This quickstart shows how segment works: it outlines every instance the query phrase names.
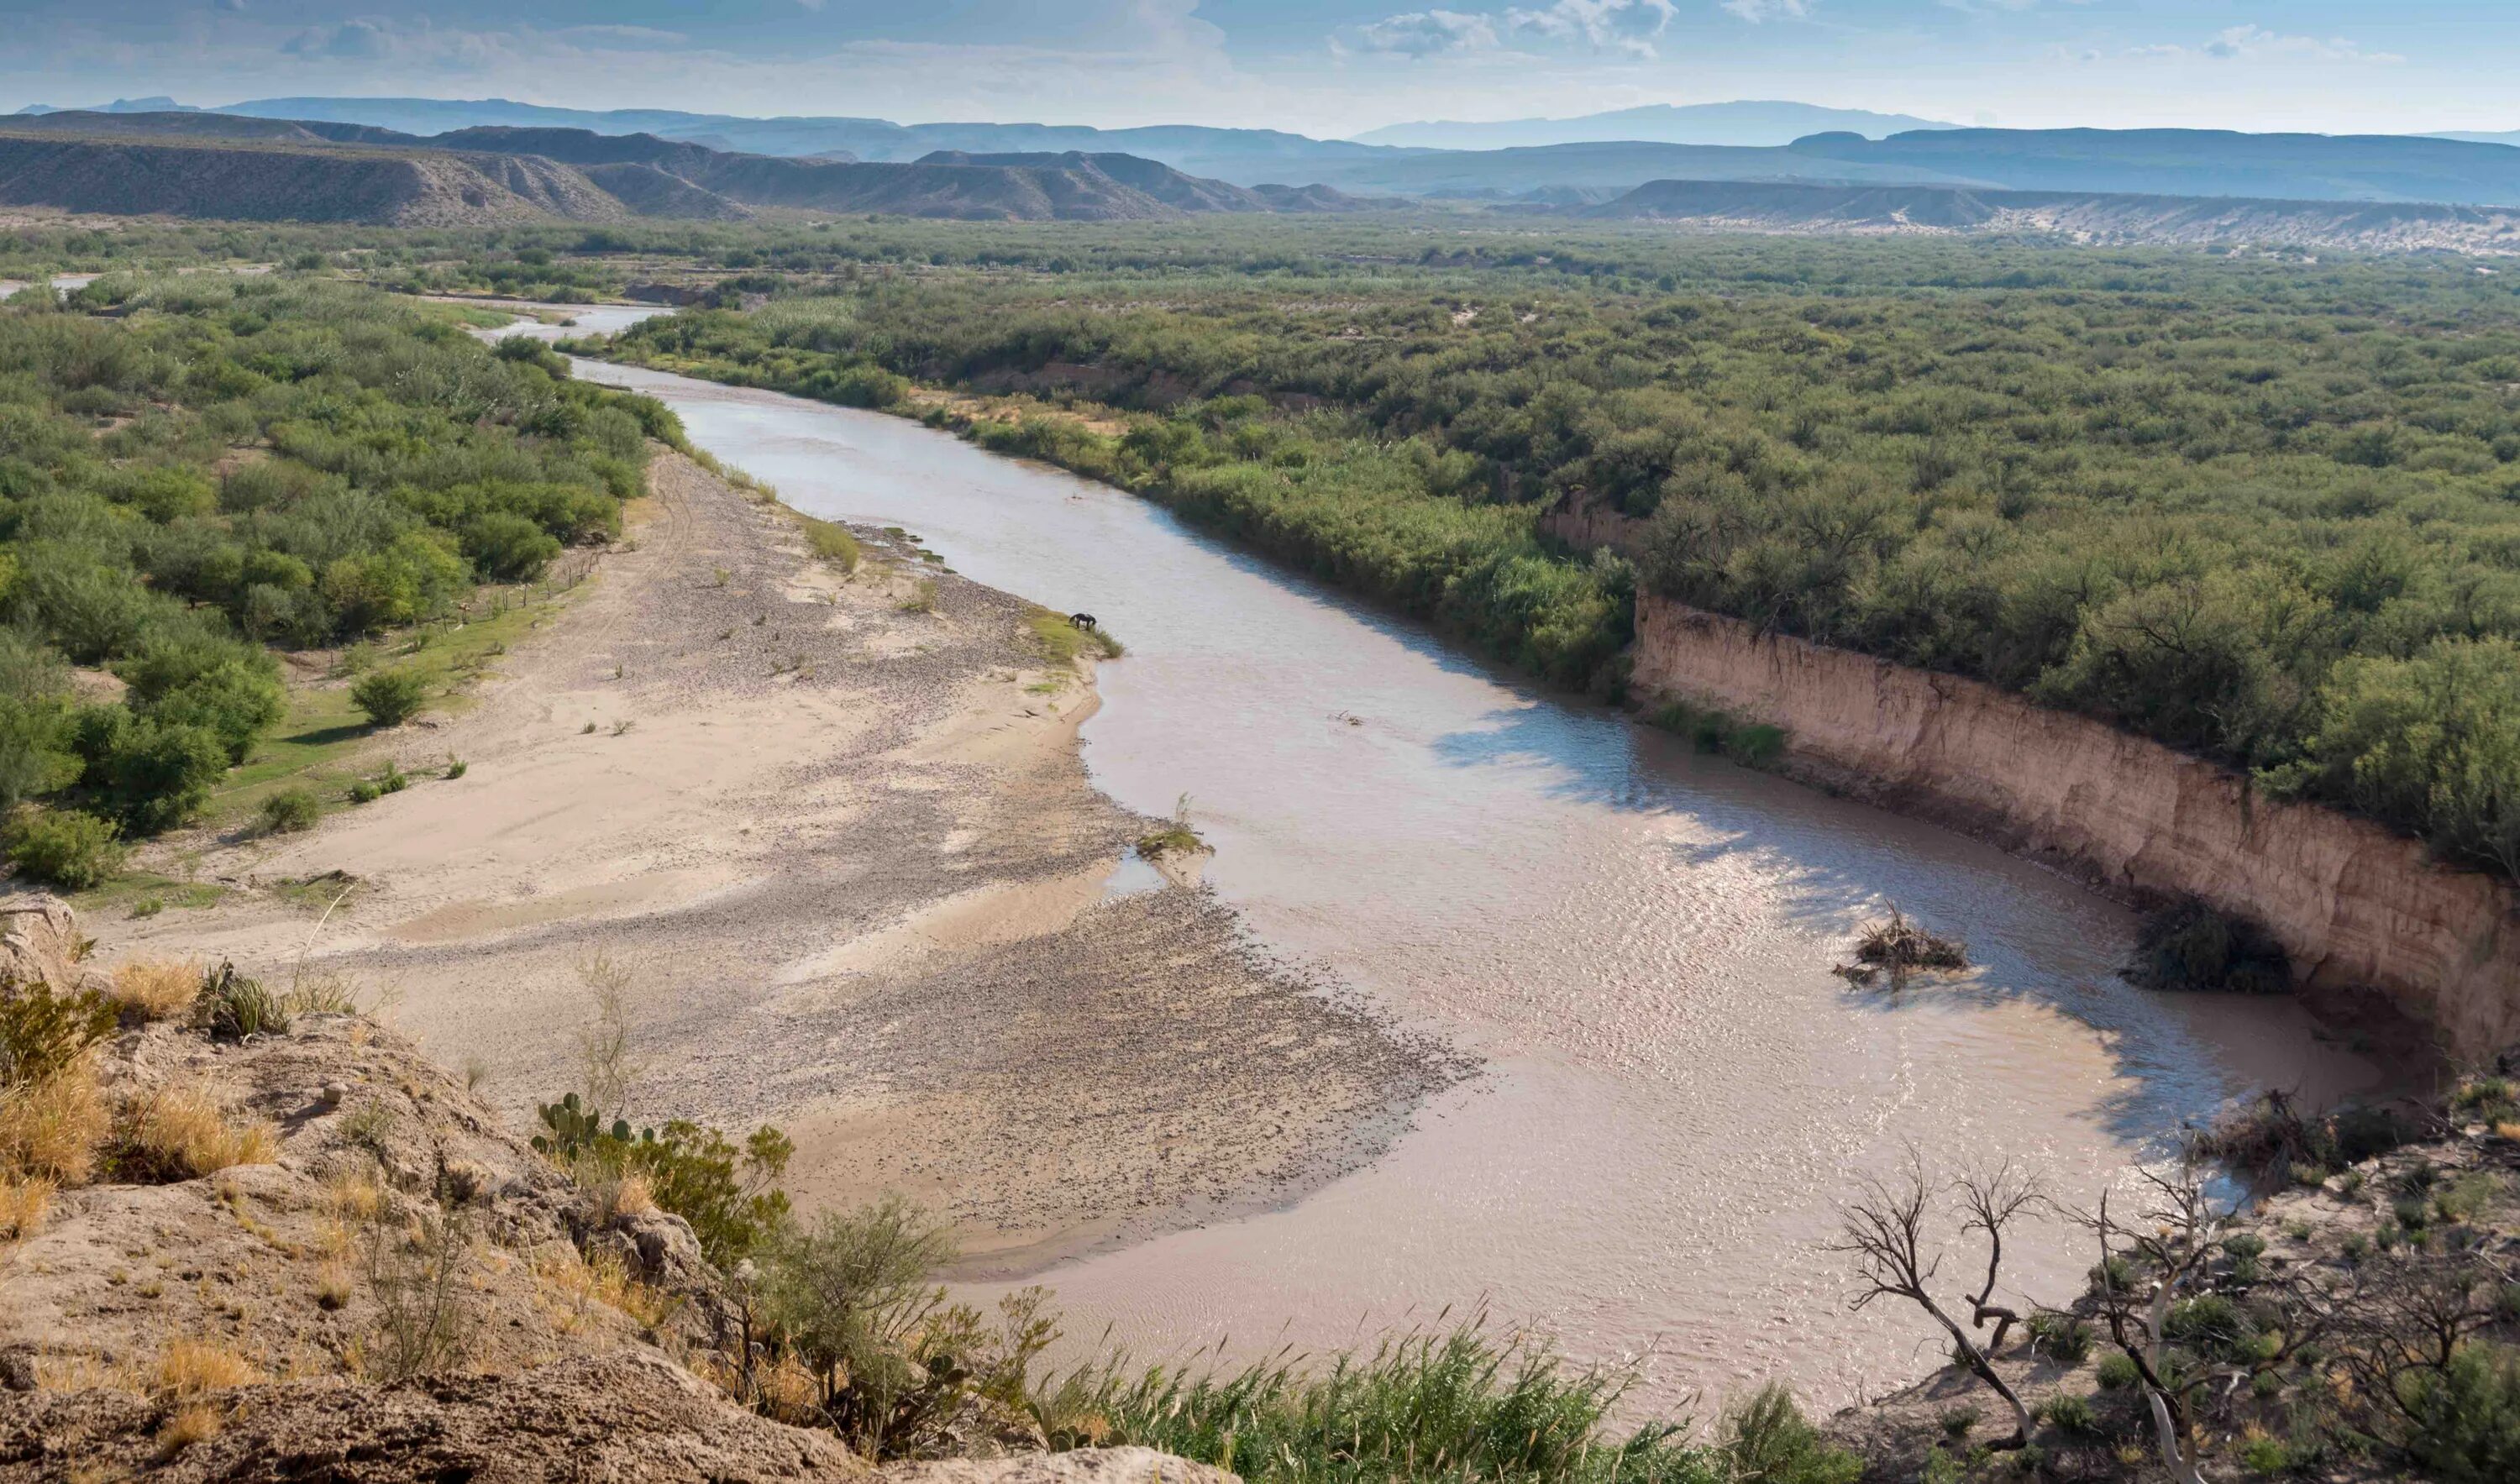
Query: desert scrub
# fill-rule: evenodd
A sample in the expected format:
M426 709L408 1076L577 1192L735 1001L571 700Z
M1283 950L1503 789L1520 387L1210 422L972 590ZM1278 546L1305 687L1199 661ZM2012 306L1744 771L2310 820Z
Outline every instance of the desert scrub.
M2134 955L2121 972L2132 984L2167 991L2216 991L2270 994L2289 991L2293 984L2289 964L2283 949L2263 926L2245 918L2223 913L2193 898L2178 901L2150 914L2140 923Z
M265 833L293 833L311 830L321 817L321 804L314 791L302 786L292 786L272 794L264 799L258 811L258 824Z
M428 687L423 677L409 670L390 669L374 671L354 683L350 691L353 703L379 728L395 726L418 712L428 699Z
M268 1162L277 1153L276 1132L265 1122L230 1122L215 1092L207 1083L196 1080L168 1084L128 1098L116 1113L107 1151L107 1163L118 1180L149 1184L167 1184L198 1178L237 1165Z
M573 1092L537 1109L544 1132L533 1136L531 1145L604 1204L617 1206L623 1191L635 1178L657 1208L687 1220L710 1261L726 1267L745 1257L788 1223L789 1197L779 1187L794 1146L775 1127L758 1127L740 1147L718 1130L686 1120L672 1120L661 1128L635 1129L625 1118L608 1117Z
M799 515L796 518L804 534L809 551L818 559L835 563L845 572L854 573L862 558L861 545L852 533L838 523Z
M100 886L118 873L127 851L119 843L119 829L114 823L77 810L24 808L9 822L4 835L8 858L22 875L74 891Z

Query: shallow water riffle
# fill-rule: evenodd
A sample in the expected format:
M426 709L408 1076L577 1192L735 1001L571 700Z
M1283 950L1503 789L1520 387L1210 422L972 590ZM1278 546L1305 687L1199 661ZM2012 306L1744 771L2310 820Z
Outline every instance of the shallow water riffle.
M1091 610L1129 650L1099 668L1102 705L1083 731L1093 778L1127 806L1168 816L1180 800L1215 853L1205 876L1269 950L1320 966L1396 1019L1482 1058L1480 1073L1418 1110L1413 1128L1377 1162L1258 1213L965 1287L980 1299L1018 1280L1056 1285L1077 1335L1111 1334L1145 1355L1327 1347L1473 1310L1549 1328L1579 1359L1654 1356L1640 1404L1668 1407L1779 1374L1824 1405L1891 1388L1937 1364L1942 1345L1907 1311L1849 1313L1846 1260L1825 1250L1856 1183L1917 1158L1940 1173L2007 1159L2034 1170L2061 1199L2084 1201L2228 1099L2275 1083L2320 1098L2375 1083L2373 1067L2325 1042L2287 1001L2160 997L2116 977L2135 924L2120 907L1978 841L1744 770L1604 709L1535 689L1427 633L1190 530L1148 500L979 449L907 421L632 368L581 363L582 375L656 394L678 410L695 441L813 515L908 527L961 572L1062 610ZM1966 939L1975 967L1892 993L1833 977L1858 924L1894 904L1936 930ZM2016 1241L2008 1285L2016 1298L2065 1300L2092 1259L2078 1234L2052 1223Z

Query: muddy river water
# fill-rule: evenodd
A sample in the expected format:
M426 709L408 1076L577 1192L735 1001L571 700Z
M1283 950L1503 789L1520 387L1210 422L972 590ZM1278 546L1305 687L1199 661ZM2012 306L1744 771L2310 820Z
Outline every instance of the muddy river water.
M1111 1331L1143 1353L1331 1346L1470 1307L1544 1327L1586 1360L1651 1353L1646 1402L1717 1397L1777 1374L1825 1406L1890 1388L1934 1366L1941 1348L1909 1311L1845 1312L1846 1261L1824 1250L1853 1182L1919 1153L1936 1170L2006 1158L2036 1169L2059 1196L2086 1202L2182 1123L2269 1083L2332 1095L2374 1078L2283 1002L2162 997L2116 978L2135 924L2121 908L1975 840L1736 768L1611 712L1525 685L1420 630L1195 533L1148 501L1041 467L1005 459L907 421L625 367L580 362L581 375L660 396L701 445L815 516L910 527L962 573L1063 610L1092 610L1130 651L1099 671L1103 705L1083 732L1092 777L1125 805L1164 815L1182 794L1216 854L1207 877L1269 950L1324 967L1392 1016L1479 1057L1479 1073L1429 1102L1382 1159L1279 1208L1064 1262L1031 1279L1057 1286L1075 1332ZM1892 903L1969 943L1976 969L1893 996L1832 977L1856 925ZM2010 1269L2015 1292L2066 1298L2092 1258L2061 1224L2035 1233ZM577 333L616 329L639 311L581 311Z

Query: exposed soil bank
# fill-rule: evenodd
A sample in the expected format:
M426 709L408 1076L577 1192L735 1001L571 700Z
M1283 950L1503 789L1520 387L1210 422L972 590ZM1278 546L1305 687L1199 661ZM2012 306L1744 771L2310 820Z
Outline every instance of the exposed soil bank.
M788 1185L809 1208L901 1189L951 1214L983 1271L1025 1272L1076 1248L1284 1199L1373 1154L1439 1070L1373 1020L1255 956L1235 915L1199 888L1105 889L1132 839L1152 826L1092 787L1077 752L1076 728L1095 703L1089 676L1044 652L1022 601L947 573L875 532L855 576L807 555L793 519L682 458L659 455L649 509L564 615L507 657L472 708L382 735L378 743L422 784L330 818L311 835L196 841L198 876L242 887L211 911L171 910L113 931L118 948L229 955L250 971L287 978L299 955L394 998L392 1018L445 1063L485 1062L494 1099L519 1120L582 1077L576 1040L598 1008L587 967L601 953L620 974L644 1070L632 1115L785 1126L799 1144ZM320 927L306 892L259 890L338 871L359 884ZM460 780L438 779L451 753L469 764Z
M2321 806L2269 801L2235 773L2082 716L2045 708L1982 683L1776 635L1647 594L1639 596L1633 683L1640 693L1712 705L1788 730L1784 770L1808 781L1973 829L2023 852L2052 859L2109 890L2138 899L2186 894L2265 922L2292 956L2296 976L2321 1011L2350 1017L2370 1011L2367 991L2434 1031L2452 1058L2480 1059L2520 1039L2520 894L2487 876L2439 866L2420 843Z

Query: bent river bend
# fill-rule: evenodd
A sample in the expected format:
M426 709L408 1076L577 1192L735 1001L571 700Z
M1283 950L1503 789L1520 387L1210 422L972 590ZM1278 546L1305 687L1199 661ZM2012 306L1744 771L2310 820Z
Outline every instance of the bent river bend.
M1847 1313L1848 1262L1830 1251L1839 1203L1866 1174L1894 1172L1913 1148L1942 1172L2005 1158L2037 1171L2058 1198L2081 1204L2228 1099L2274 1084L2324 1097L2374 1083L2370 1065L2321 1041L2291 1003L2148 994L2115 977L2136 924L2119 906L1978 841L1736 767L1603 708L1543 692L1405 622L1191 530L1152 503L892 417L585 360L578 375L660 397L698 444L816 517L908 527L963 574L1061 610L1091 609L1129 649L1099 671L1102 705L1082 732L1091 777L1125 806L1161 816L1185 793L1215 854L1206 877L1268 950L1328 970L1396 1020L1481 1059L1479 1073L1426 1102L1385 1156L1282 1207L1076 1258L1021 1278L1057 1288L1072 1335L1111 1334L1149 1359L1228 1340L1236 1353L1337 1346L1474 1308L1548 1331L1581 1361L1651 1355L1632 1407L1699 1406L1780 1376L1824 1410L1897 1387L1940 1363L1945 1343L1904 1306ZM1892 903L1969 942L1976 969L1893 996L1832 977L1856 924ZM2007 1253L2014 1295L2062 1302L2092 1260L2080 1234L2051 1222ZM579 334L611 332L652 311L572 308Z

